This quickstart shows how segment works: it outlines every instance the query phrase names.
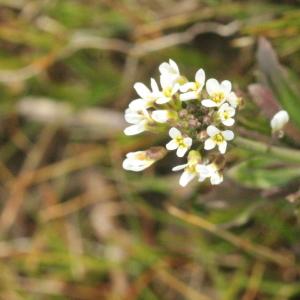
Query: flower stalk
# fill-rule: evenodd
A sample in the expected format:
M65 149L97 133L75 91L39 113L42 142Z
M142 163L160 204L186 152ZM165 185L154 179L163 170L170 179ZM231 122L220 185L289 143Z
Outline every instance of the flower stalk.
M235 145L244 149L255 152L255 153L272 155L275 158L277 158L284 161L294 163L300 163L300 150L295 150L287 148L275 146L271 146L264 143L255 141L242 137L236 137L234 141Z

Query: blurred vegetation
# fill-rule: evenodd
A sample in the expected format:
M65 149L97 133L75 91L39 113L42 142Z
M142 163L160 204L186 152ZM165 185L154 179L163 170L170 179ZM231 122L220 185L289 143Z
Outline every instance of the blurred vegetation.
M222 300L300 300L300 207L300 97L300 1L155 0L0 0L0 234L0 300L34 299L92 299L159 300L163 299ZM135 81L148 82L150 77L157 77L157 65L170 58L178 62L181 70L189 76L202 66L209 76L232 81L244 100L244 108L240 113L236 132L239 137L228 155L228 167L225 183L217 187L196 183L185 189L178 187L178 175L168 171L176 158L170 154L164 162L141 174L126 173L120 168L125 152L142 149L159 141L164 137L149 135L128 139L122 135L124 124L122 113L134 95L132 86ZM286 135L280 142L270 138L269 119L281 107L289 111L292 122L286 130Z

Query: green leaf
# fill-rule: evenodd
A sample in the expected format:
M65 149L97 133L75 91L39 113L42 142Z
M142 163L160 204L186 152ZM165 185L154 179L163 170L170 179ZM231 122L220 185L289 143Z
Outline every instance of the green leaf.
M228 171L228 176L235 181L244 186L250 188L260 188L262 189L285 185L292 180L300 178L300 167L295 167L288 165L278 164L278 160L271 159L265 156L259 156L261 157L252 158L233 167Z

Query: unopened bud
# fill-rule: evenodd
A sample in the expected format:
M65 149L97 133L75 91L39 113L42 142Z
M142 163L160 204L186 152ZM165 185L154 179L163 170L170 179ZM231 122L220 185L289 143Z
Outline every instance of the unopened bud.
M281 137L283 136L283 132L282 131L285 125L288 123L289 119L289 115L286 110L281 110L274 115L270 123L272 130L273 133L278 133L282 136Z

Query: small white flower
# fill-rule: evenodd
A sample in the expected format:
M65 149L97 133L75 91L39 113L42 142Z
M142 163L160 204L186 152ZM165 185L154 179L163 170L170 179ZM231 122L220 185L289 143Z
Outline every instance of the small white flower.
M156 100L159 95L159 90L158 86L156 82L152 77L151 80L151 87L152 91L145 85L142 83L138 82L134 84L134 87L137 93L140 97L140 98L134 100L129 104L129 108L134 109L132 110L146 109L153 106L153 104Z
M206 178L209 174L207 169L206 169L204 165L199 164L201 158L199 153L195 150L191 150L189 153L188 158L188 162L185 164L176 166L171 170L174 171L184 170L184 171L180 177L179 184L184 187L196 177L199 176L200 178L200 172L202 173L201 176Z
M231 141L234 137L234 133L230 130L221 131L213 125L209 125L207 129L207 133L210 137L205 141L204 148L205 150L209 150L213 149L217 145L219 150L222 155L226 152L227 145L227 141Z
M210 181L212 185L217 185L223 182L223 176L220 172L218 166L214 163L210 163L212 164L207 165L207 168L209 173L208 177L210 178Z
M135 135L147 130L147 126L149 122L151 120L147 110L143 109L138 110L134 110L131 108L129 108L125 110L125 119L128 123L132 124L134 124L124 129L124 133L127 135Z
M224 103L229 95L231 91L232 86L230 81L226 80L225 80L220 83L215 79L212 78L207 80L206 85L206 89L209 96L209 98L201 101L202 105L206 107L218 107Z
M196 73L195 78L195 82L188 82L181 86L180 91L183 92L180 96L180 100L183 101L198 99L204 86L205 82L205 73L203 69L199 69Z
M221 121L225 126L232 126L235 122L236 121L232 118L235 114L235 109L228 104L229 103L225 103L221 105L217 113L217 114Z
M227 98L228 103L233 107L236 108L240 105L241 101L241 98L237 96L234 92L230 92Z
M289 120L289 115L287 111L283 110L281 110L275 114L271 120L270 124L272 129L272 132L280 132L288 122Z
M173 77L163 76L160 77L160 82L162 87L162 91L160 92L156 101L157 104L164 104L170 102L179 89L180 85L178 83L174 82Z
M192 139L189 137L184 137L178 129L174 127L173 127L169 130L169 134L172 139L168 144L167 142L166 148L169 150L173 150L177 149L176 153L178 157L183 157L187 151L188 151L192 144Z
M154 110L151 115L152 119L157 122L160 123L165 123L169 121L169 120L176 119L177 117L177 113L175 111L167 110Z
M155 161L155 159L149 157L148 152L149 151L138 151L136 152L131 152L127 154L126 153L126 158L123 162L123 168L126 170L138 172L143 170L147 168L152 165Z

